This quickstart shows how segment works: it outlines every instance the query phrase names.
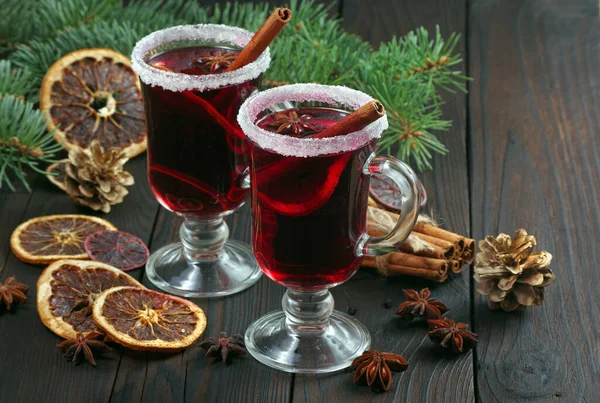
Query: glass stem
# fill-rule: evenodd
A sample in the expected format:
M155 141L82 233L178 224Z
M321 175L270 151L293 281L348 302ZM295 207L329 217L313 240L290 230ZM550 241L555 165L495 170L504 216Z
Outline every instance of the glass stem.
M180 229L180 239L183 244L185 256L189 263L205 262L211 259L217 259L223 252L223 248L229 236L229 230L227 225L222 218L203 220L191 217L186 217Z
M309 334L322 333L327 327L329 323L329 319L334 307L334 300L329 290L305 291L288 289L284 295L282 301L283 310L286 316L286 324L291 331L300 334Z

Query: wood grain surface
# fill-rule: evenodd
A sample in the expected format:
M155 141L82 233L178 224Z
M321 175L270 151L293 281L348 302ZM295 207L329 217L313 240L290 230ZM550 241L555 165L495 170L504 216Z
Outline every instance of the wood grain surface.
M479 334L477 385L479 400L487 402L547 402L551 401L592 402L600 400L600 387L598 383L600 334L597 319L600 312L600 294L599 257L594 251L598 244L600 228L600 184L598 102L600 98L598 2L593 1L477 1L470 7L470 72L474 79L470 93L472 177L472 215L474 234L478 239L486 234L511 233L522 227L537 238L538 250L548 250L554 257L552 266L558 281L547 290L544 306L521 313L490 312L480 296L475 299L475 327Z
M293 401L347 402L361 401L384 402L393 401L466 402L473 401L473 374L471 353L459 356L440 355L440 349L428 339L426 322L406 323L396 317L395 310L404 299L402 288L420 289L429 286L433 296L445 302L450 309L449 316L468 324L470 320L470 298L468 269L443 284L433 284L407 277L391 279L383 279L368 269L362 269L350 281L332 289L337 309L344 310L349 304L357 308L356 317L369 328L373 338L372 348L403 355L409 362L409 369L404 373L394 375L393 389L384 394L376 395L367 387L352 386L352 372L343 375L319 376L296 376ZM463 37L456 51L464 54L466 4L464 0L384 1L345 0L343 6L344 28L359 35L376 47L383 41L402 35L423 25L433 33L437 24L446 38L452 32L460 33ZM446 227L462 234L469 234L469 203L466 140L466 94L451 94L445 97L444 116L454 122L452 129L440 136L450 151L449 155L435 158L433 171L420 175L428 194L427 212L444 219ZM386 298L392 301L393 309L385 309L381 306Z
M394 375L392 389L382 395L352 384L351 371L319 376L296 376L269 369L248 356L236 358L232 364L212 363L197 346L173 355L116 350L98 357L98 367L68 363L54 346L61 340L45 328L37 316L35 283L43 267L25 264L10 253L9 238L14 228L25 219L47 214L74 213L90 214L89 210L75 206L66 195L41 176L30 173L31 194L19 184L16 192L0 189L0 282L12 275L31 286L28 302L13 313L0 314L0 402L243 402L410 402L455 403L470 402L600 402L600 374L600 259L596 252L600 230L600 29L598 2L593 0L342 0L333 2L332 12L341 11L345 28L369 41L373 46L423 25L432 32L437 24L446 38L452 31L462 34L458 49L466 61L458 67L473 78L468 94L446 94L443 115L454 122L450 131L438 134L451 153L434 158L434 170L420 175L429 195L428 212L443 219L445 228L480 239L488 234L512 233L521 226L538 239L538 249L552 252L556 283L547 288L545 305L516 313L490 312L484 299L474 293L469 269L440 285L409 278L383 279L369 269L361 269L350 281L332 289L338 310L356 309L355 316L371 330L374 348L401 354L409 360L409 371ZM400 321L393 312L403 299L402 289L427 287L451 308L447 316L472 325L480 341L475 351L459 356L444 353L428 339L424 323ZM143 155L126 164L137 180L126 199L105 217L117 226L142 238L153 251L178 238L179 220L158 205L146 181L146 161ZM196 301L209 318L204 338L217 336L219 332L242 333L252 321L270 311L280 309L284 288L264 277L255 286L232 297ZM232 238L249 241L250 216L248 205L228 219ZM131 273L149 286L141 268Z

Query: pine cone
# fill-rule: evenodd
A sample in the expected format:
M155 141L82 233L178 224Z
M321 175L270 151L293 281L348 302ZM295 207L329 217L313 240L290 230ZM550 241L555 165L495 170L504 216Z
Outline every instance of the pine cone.
M531 253L537 241L523 229L518 229L512 239L507 235L502 233L495 238L488 235L485 240L479 242L480 253L476 255L476 264L474 270L474 278L477 283L477 292L488 297L488 304L491 309L501 308L506 311L522 310L531 305L542 305L544 297L544 287L554 282L555 276L549 268L553 255L545 251Z
M128 159L125 153L115 148L104 153L99 141L94 140L91 144L89 149L74 148L69 151L69 160L66 165L66 172L67 176L65 181L66 191L76 203L87 206L95 210L101 210L107 214L113 205L120 203L128 192L125 187L133 184L134 180L131 174L123 169L123 165Z

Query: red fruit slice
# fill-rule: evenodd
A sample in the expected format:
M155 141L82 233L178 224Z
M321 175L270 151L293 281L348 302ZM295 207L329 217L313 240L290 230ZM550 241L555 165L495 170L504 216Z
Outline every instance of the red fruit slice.
M89 235L85 240L84 247L89 256L92 260L104 263L120 269L126 271L134 269L143 266L149 258L149 252L145 244L137 237L127 232L102 230Z
M393 181L386 177L378 176L372 176L370 182L370 190L369 188L370 195L376 202L385 208L394 212L400 212L402 201L402 192ZM417 185L419 192L420 207L425 205L427 201L427 195L423 185L420 181L417 181Z
M205 199L207 194L210 199L216 200L223 209L227 211L227 196L217 190L211 186L189 175L180 172L174 169L161 165L152 165L149 169L154 181L159 182L177 180L180 184L180 194L187 195L179 200L174 196L169 195L169 201L174 204L180 207L181 211L192 211L202 209L202 204L201 199Z
M338 184L341 175L351 155L351 153L330 157L335 159L332 163L328 158L322 161L299 159L279 161L256 172L256 177L258 192L258 197L262 203L280 214L290 216L302 216L310 214L324 205L330 198Z

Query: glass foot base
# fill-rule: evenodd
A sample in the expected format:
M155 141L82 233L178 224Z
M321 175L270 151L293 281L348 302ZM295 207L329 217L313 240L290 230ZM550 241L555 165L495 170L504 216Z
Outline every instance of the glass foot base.
M262 273L253 255L249 245L229 239L224 246L224 252L217 258L191 264L185 257L183 244L179 242L165 246L152 254L146 265L146 273L150 281L157 287L171 294L192 298L220 297L237 293L253 285L260 277Z
M349 366L354 359L370 348L371 338L366 327L353 317L335 310L331 315L329 324L323 332L311 334L310 332L294 333L286 324L286 317L283 311L278 311L267 314L250 325L245 334L245 346L252 356L265 365L287 372L296 373L327 373L343 369Z

